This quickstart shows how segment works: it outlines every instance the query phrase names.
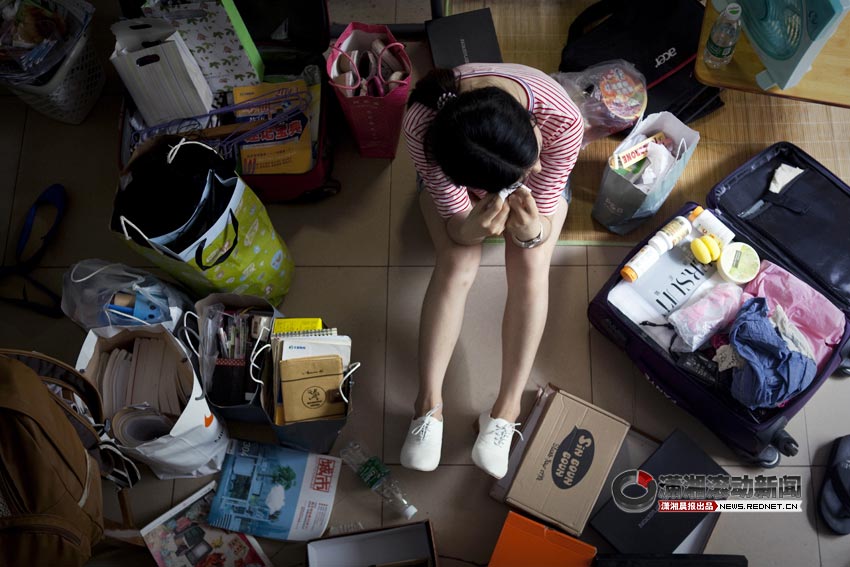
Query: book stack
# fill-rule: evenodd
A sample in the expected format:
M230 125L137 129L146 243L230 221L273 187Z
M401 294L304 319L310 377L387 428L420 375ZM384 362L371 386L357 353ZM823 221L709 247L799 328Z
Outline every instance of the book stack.
M351 364L351 340L349 336L339 335L336 328L322 329L321 319L291 319L281 318L275 320L271 342L274 376L273 403L269 406L274 408L270 414L277 425L320 419L332 419L346 416L349 402L345 393L344 377Z
M127 446L134 446L168 433L188 402L193 387L192 374L178 372L180 361L179 354L159 338L140 338L133 340L132 350L120 348L101 353L95 380L103 399L105 417L112 419L117 439Z

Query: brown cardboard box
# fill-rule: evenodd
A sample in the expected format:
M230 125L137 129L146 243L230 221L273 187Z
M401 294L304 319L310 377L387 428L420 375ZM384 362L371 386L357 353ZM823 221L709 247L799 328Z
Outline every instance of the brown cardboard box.
M559 389L548 399L534 434L526 449L513 482L507 494L506 502L561 528L572 535L579 536L584 528L629 428L628 422Z
M346 413L346 404L339 392L339 386L342 379L342 358L337 355L319 356L293 359L280 361L280 375L284 423L291 423L313 419L343 417Z

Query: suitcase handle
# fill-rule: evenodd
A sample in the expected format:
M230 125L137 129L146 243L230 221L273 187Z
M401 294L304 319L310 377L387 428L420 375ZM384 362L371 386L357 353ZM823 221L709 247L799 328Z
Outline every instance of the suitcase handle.
M848 341L842 348L840 352L841 360L836 370L845 375L850 375L850 341Z

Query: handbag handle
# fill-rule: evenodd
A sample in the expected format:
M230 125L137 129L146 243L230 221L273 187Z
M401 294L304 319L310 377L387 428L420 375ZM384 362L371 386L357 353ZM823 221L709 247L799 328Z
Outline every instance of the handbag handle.
M160 248L158 244L153 243L144 233L141 229L124 216L122 215L119 220L125 239L132 240L128 233L127 228L128 226L135 230L144 240L149 247L160 254L182 262L184 260L167 248L165 247Z
M401 47L404 51L404 45L400 42L394 42L385 46L381 51L378 57L377 76L379 80L386 85L390 84L389 81L385 81L383 78L382 69L383 55L392 47ZM400 62L404 63L403 61Z
M356 84L352 86L341 85L332 81L332 85L336 88L347 91L354 91L360 88L362 81L359 71L355 63L349 54L343 50L335 46L331 46L332 51L337 52L348 60L350 64L350 67L357 78ZM339 61L338 57L335 65Z
M230 219L234 232L234 238L232 243L228 250L222 254L209 266L205 266L203 262L203 253L207 239L201 240L196 249L195 257L195 261L198 267L203 271L208 270L222 263L228 259L235 249L238 243L238 231L239 223L232 209L230 209L229 212Z

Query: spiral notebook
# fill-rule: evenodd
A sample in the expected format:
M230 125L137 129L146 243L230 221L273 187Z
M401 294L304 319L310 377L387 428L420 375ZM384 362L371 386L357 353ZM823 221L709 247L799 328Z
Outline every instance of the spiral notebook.
M330 329L306 330L272 335L273 387L271 391L273 398L264 400L264 408L277 425L284 424L283 404L280 371L280 362L286 360L327 355L338 355L342 360L343 369L347 368L350 363L351 355L351 340L349 336L338 335L336 327Z

